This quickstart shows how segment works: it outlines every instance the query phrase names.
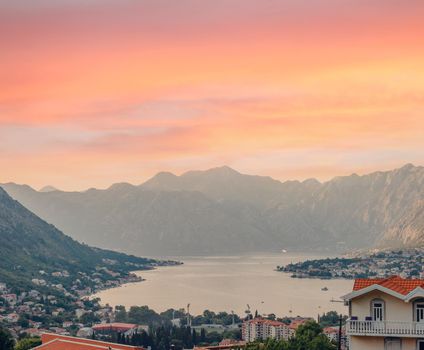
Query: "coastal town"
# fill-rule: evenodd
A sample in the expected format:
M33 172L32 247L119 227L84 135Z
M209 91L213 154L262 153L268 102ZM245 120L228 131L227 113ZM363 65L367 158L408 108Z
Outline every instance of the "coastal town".
M0 283L0 329L6 329L17 344L28 340L38 345L48 334L64 341L81 341L81 339L131 346L141 349L162 350L174 349L219 350L249 348L254 344L273 342L288 344L298 338L305 327L315 329L317 336L322 335L325 345L322 349L334 349L330 346L339 346L341 350L358 349L351 345L352 336L361 336L357 332L357 315L339 315L335 310L318 315L307 315L291 316L259 313L248 308L243 316L227 312L216 313L208 310L199 315L190 314L190 304L184 309L171 309L158 313L146 306L132 306L127 310L124 306L103 304L94 294L99 291L117 287L127 283L143 283L144 279L126 268L120 267L116 261L104 259L101 266L97 266L91 272L59 270L51 272L40 270L33 274L30 288L26 290L3 282ZM387 281L390 288L395 284L422 287L423 276L422 267L424 249L406 249L397 251L372 251L346 257L305 261L276 269L297 278L332 278L355 279L352 296L362 288ZM170 265L180 265L180 262L150 260L148 264L136 267L147 269ZM342 298L347 306L351 304L351 293ZM365 322L373 321L375 315L365 316ZM351 307L345 311L352 313ZM399 333L404 330L392 330ZM355 337L358 342L362 339Z
M424 249L420 248L415 249L395 250L361 252L344 257L302 261L297 263L292 263L285 266L277 266L276 270L287 273L290 273L292 278L308 278L335 279L339 278L348 279L362 278L383 277L393 275L398 275L405 278L424 278Z
M248 313L243 319L237 315L224 312L216 313L206 310L201 316L190 315L185 309L171 310L158 314L146 307L131 307L128 311L122 306L112 307L108 305L102 305L98 299L90 298L87 289L65 293L61 287L57 288L73 300L70 304L54 295L45 295L36 289L18 294L11 292L3 282L0 286L0 326L6 328L17 341L27 338L32 339L39 339L45 334L54 334L60 337L74 337L86 339L94 339L116 343L146 345L150 339L155 337L153 332L163 327L188 332L188 341L183 345L198 348L214 346L235 347L245 347L248 343L265 341L269 338L286 341L295 336L297 329L308 322L315 322L312 317L286 317L278 318L274 315L261 315ZM336 342L339 336L338 325L339 317L337 313L334 312L322 315L323 334L332 342ZM342 330L343 344L343 349L347 349L347 340L344 325ZM131 281L140 281L138 277L133 276ZM127 279L119 283L124 283L130 281Z
M148 270L163 266L181 265L181 262L166 260L146 260L141 263L121 264L112 259L103 259L102 265L85 271L70 272L66 270L59 270L51 272L41 270L32 272L33 278L28 282L22 285L13 282L9 283L0 280L0 324L9 329L14 337L18 338L23 335L38 335L47 331L62 334L75 334L86 325L98 322L110 322L114 310L108 306L103 306L99 303L99 299L92 297L95 293L104 290L118 287L128 283L141 282L145 280L137 274L130 271L135 270Z
M117 287L127 283L143 282L143 278L131 272L117 272L104 266L97 267L91 275L82 271L72 274L65 270L50 272L39 270L31 281L31 287L26 290L0 282L0 328L6 329L17 342L29 339L36 342L45 334L53 334L63 337L74 337L141 345L152 344L149 346L160 350L159 344L154 345L158 330L163 328L163 332L181 332L181 348L213 346L244 346L249 343L265 341L270 338L280 341L287 341L295 336L298 327L309 322L318 322L322 327L322 331L329 341L336 342L341 333L344 349L348 347L344 327L340 333L338 327L339 315L335 312L322 315L321 319L314 320L313 316L284 316L278 317L274 314L264 315L247 310L244 317L225 312L216 313L206 310L200 315L190 315L189 309L171 309L159 314L145 306L134 306L127 310L122 306L103 305L98 298L93 297L94 293L106 289ZM173 261L152 261L147 269L163 265L181 264ZM115 261L103 261L107 265L115 265Z
M76 350L102 349L131 350L238 350L279 349L283 350L308 349L324 350L403 349L402 344L407 349L422 349L424 329L421 325L424 321L424 310L423 295L424 279L404 278L398 275L384 278L356 278L352 288L341 298L349 309L349 315L344 317L332 311L318 316L317 320L310 317L288 317L278 318L275 314L264 315L248 312L243 319L232 313L204 311L202 315L190 315L187 309L171 310L158 314L146 307L131 307L128 311L123 307L101 306L98 300L93 300L89 307L85 298L81 299L80 312L75 312L71 321L62 321L62 326L45 328L44 323L31 320L25 321L19 316L31 311L31 302L26 301L27 295L14 296L6 293L4 288L1 295L6 304L2 309L16 307L16 315L3 318L1 322L18 341L15 349ZM47 309L50 304L55 305L53 298L47 298L51 304L42 303L39 293L32 292L28 297L38 301L38 307ZM63 310L54 307L52 313L58 323ZM12 349L4 345L3 349ZM91 317L83 318L91 313Z

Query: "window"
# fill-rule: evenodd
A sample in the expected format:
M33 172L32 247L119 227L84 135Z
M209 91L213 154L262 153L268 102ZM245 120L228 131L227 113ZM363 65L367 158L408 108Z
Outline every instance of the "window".
M397 338L385 338L385 350L401 350L401 339ZM422 349L420 348L419 348L420 350Z
M371 302L371 316L373 321L383 321L384 319L384 301L380 299L376 299Z
M414 320L417 322L424 322L424 301L421 300L414 303Z
M417 350L424 350L424 340L418 340L417 343Z

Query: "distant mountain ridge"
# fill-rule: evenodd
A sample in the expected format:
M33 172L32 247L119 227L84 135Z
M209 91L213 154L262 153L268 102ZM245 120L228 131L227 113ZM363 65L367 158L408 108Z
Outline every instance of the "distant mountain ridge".
M157 255L192 255L241 253L255 251L275 251L283 248L296 249L310 249L361 248L373 246L412 246L424 244L424 168L407 164L403 168L360 176L355 174L336 178L323 183L315 180L281 182L270 177L245 175L225 166L204 171L191 171L179 176L163 171L139 186L123 183L113 185L105 190L90 189L84 192L38 192L25 185L6 184L2 185L8 193L40 216L80 241L108 248L117 248L130 253Z
M48 185L46 186L45 186L38 191L41 192L47 192L58 191L58 189L52 186Z

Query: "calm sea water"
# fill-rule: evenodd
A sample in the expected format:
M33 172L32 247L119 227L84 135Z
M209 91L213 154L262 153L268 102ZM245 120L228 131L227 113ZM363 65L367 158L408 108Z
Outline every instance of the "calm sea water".
M177 260L183 261L185 265L169 267L163 267L150 271L141 271L136 273L147 280L139 283L127 284L120 287L100 292L97 296L101 298L103 303L108 303L112 305L124 305L128 307L134 305L146 305L159 312L171 308L185 308L189 302L191 313L198 314L207 309L214 311L233 311L240 315L244 315L248 303L253 311L258 310L260 314L274 313L279 316L292 315L311 316L315 317L319 313L331 310L347 313L347 308L341 303L330 302L332 298L339 300L339 297L351 291L353 281L347 280L292 279L288 274L275 271L276 266L294 262L323 257L304 254L286 254L213 257L171 257ZM322 287L327 287L329 291L321 291Z

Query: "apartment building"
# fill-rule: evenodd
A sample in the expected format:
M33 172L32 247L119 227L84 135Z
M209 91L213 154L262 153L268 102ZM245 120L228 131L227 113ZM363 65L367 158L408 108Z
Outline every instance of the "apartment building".
M346 325L346 332L349 338L351 350L424 350L424 279L405 279L397 276L383 279L355 279L352 292L342 297L349 308L349 318Z
M258 340L264 340L269 338L273 338L278 340L283 339L289 339L290 335L290 328L285 324L281 322L260 318L257 318L243 322L242 329L242 337L244 341L248 342L252 342Z

